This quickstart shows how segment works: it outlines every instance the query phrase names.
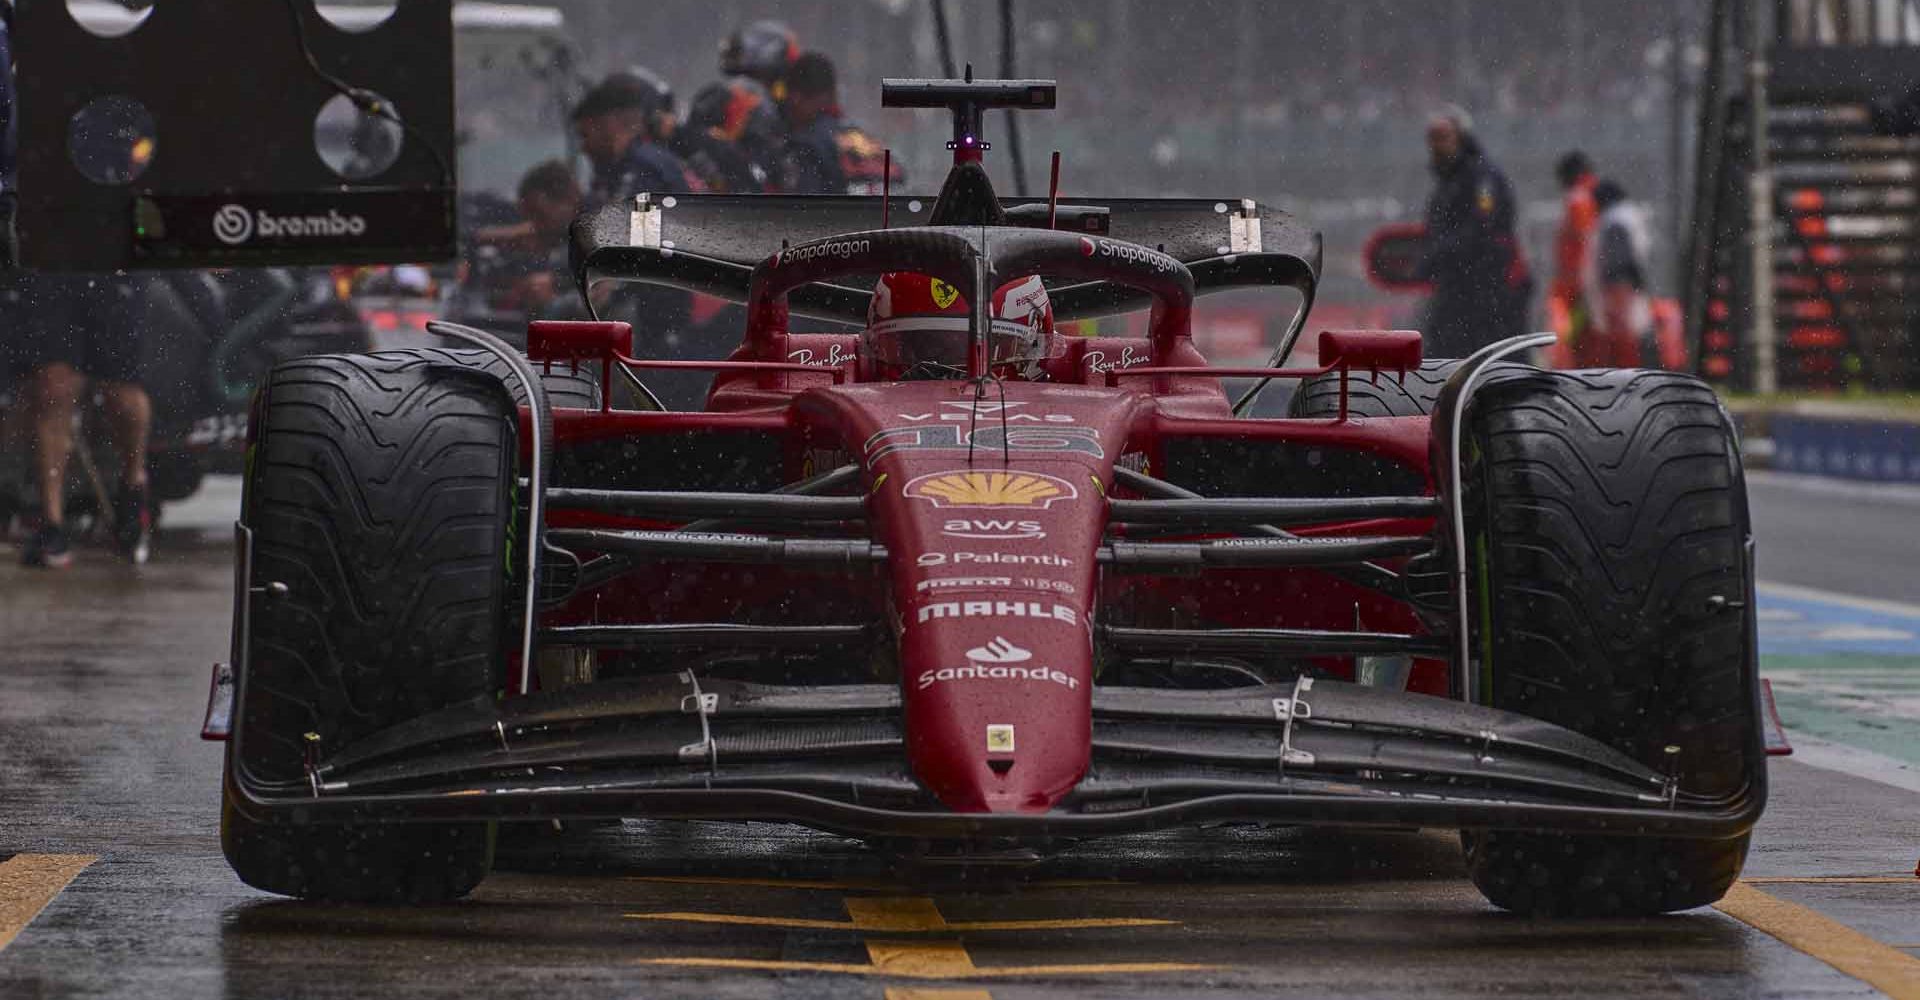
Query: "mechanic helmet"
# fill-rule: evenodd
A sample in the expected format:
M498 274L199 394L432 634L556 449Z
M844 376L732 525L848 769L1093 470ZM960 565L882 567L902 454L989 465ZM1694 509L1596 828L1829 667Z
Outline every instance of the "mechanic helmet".
M727 75L744 75L753 78L770 87L774 87L800 53L798 38L795 32L782 22L761 19L737 29L722 42L720 52L720 71ZM775 98L783 96L776 91Z
M864 354L885 378L902 379L955 377L968 369L971 305L960 289L940 279L914 272L892 272L881 275L870 302L867 326L862 336ZM1031 375L1052 346L1053 314L1045 286L1037 275L1015 279L1000 286L992 297L987 348L989 368L993 373Z

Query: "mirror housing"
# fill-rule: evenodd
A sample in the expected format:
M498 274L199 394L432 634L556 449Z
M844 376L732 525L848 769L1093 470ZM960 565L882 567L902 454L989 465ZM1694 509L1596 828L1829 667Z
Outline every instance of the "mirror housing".
M631 325L625 322L601 321L533 321L528 326L527 355L532 360L542 362L592 360L610 360L616 355L632 356L633 338Z
M1418 369L1422 360L1422 340L1420 332L1405 330L1352 330L1348 331L1324 331L1319 335L1318 346L1320 364L1329 368L1383 370L1404 372Z

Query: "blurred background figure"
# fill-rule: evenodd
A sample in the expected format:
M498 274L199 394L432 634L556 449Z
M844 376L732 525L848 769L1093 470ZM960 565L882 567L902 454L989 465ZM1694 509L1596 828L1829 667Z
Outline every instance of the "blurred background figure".
M678 124L672 89L661 77L642 67L633 67L613 73L589 90L575 107L572 115L581 151L594 167L588 197L593 205L627 202L641 192L659 194L697 192L704 186L668 145Z
M786 131L778 110L767 90L751 78L737 76L708 85L694 96L685 122L676 133L675 149L700 178L708 190L715 193L762 193L778 185L775 178Z
M798 37L794 31L781 21L759 20L738 28L721 42L719 64L721 74L730 78L744 78L758 83L776 103L784 100L787 74L801 53Z
M841 109L835 69L831 60L819 52L802 53L789 72L783 110L789 133L785 175L786 191L799 194L878 194L882 192L886 157L884 147L863 129L846 119ZM904 174L896 160L891 183L901 185Z
M518 182L515 204L520 218L514 223L478 227L472 234L462 295L485 300L485 311L530 319L585 318L568 272L568 240L571 223L580 210L584 196L574 172L566 162L555 159L536 164Z
M1466 111L1449 106L1428 120L1427 140L1435 183L1426 211L1426 248L1418 271L1432 286L1425 332L1428 357L1464 357L1486 344L1525 332L1533 283L1515 235L1515 205L1508 178L1483 152Z
M1556 164L1555 176L1563 193L1561 219L1555 238L1555 271L1548 299L1549 327L1560 335L1560 340L1549 350L1552 366L1561 368L1572 367L1575 349L1589 334L1593 314L1586 275L1591 265L1591 246L1599 215L1593 194L1597 180L1587 155L1576 149L1563 155Z
M630 203L640 193L658 195L704 191L705 185L669 147L678 124L672 89L662 78L643 68L632 67L612 74L585 94L573 112L581 149L593 165L593 178L585 199L586 207ZM680 360L719 357L725 353L700 336L691 323L692 296L685 291L641 284L608 285L591 290L600 318L632 323L637 351L645 357ZM696 409L704 402L710 373L655 371L644 380L668 409Z
M9 334L26 377L22 397L32 452L39 507L21 556L26 566L64 568L72 563L71 542L65 516L67 465L75 445L75 428L89 379L96 384L114 451L122 462L109 513L113 539L122 556L137 564L147 560L152 522L152 504L148 489L147 448L153 416L151 402L140 381L142 341L147 331L142 303L148 278L119 275L40 275L33 277Z
M1578 367L1619 367L1658 366L1660 362L1655 344L1651 309L1647 295L1647 271L1651 240L1641 210L1628 199L1623 186L1611 180L1601 180L1594 186L1593 197L1599 216L1591 257L1590 283L1597 306L1588 336L1576 344L1574 363Z

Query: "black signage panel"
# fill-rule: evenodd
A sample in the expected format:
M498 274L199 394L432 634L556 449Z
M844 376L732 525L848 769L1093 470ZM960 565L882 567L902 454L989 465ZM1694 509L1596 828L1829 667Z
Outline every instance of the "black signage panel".
M453 205L445 191L356 189L348 191L199 195L142 194L133 200L132 249L134 263L147 266L291 263L369 263L430 260L444 255L454 236Z

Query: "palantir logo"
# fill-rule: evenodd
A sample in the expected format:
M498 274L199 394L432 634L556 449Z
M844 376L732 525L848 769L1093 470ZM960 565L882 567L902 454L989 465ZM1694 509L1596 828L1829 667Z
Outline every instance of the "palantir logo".
M214 235L222 242L228 245L237 245L247 242L253 236L254 224L252 213L238 204L229 203L221 207L214 215L212 223Z

